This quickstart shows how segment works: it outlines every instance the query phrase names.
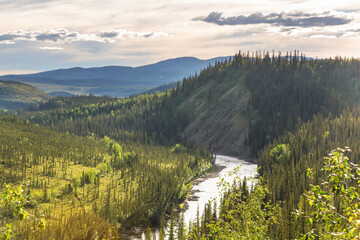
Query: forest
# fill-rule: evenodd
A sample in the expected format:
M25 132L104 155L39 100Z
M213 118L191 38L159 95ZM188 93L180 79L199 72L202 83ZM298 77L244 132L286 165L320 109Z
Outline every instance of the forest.
M3 203L0 213L12 222L12 237L22 239L52 238L57 239L71 239L78 235L82 240L96 232L108 239L120 237L127 230L135 225L144 227L163 224L162 218L169 217L170 227L169 239L357 239L356 221L360 220L352 211L359 211L359 186L358 179L360 121L359 106L360 60L346 58L314 59L306 57L297 51L283 54L258 51L254 53L239 53L230 59L218 62L197 74L185 78L174 88L161 93L147 94L122 99L91 96L57 97L38 104L33 104L25 111L18 112L15 116L4 116L0 118L1 124L1 192L10 195L5 185L22 186L27 202L20 208L8 201ZM247 151L258 159L259 175L254 186L249 186L241 179L225 188L219 208L210 203L196 221L185 228L181 220L174 220L171 209L186 198L193 180L212 168L214 153L233 154L224 144L229 137L238 134L241 141L240 151ZM214 127L219 125L220 121L234 135L226 134L206 144L199 143L197 139L206 138ZM332 210L336 216L344 216L342 221L315 212L328 206L335 206ZM16 209L24 209L33 217L20 222ZM40 221L43 213L48 224L43 231L35 227L35 221ZM85 219L96 219L105 226L101 230L89 223L85 223ZM200 126L195 124L210 125L197 132L191 130ZM319 201L319 196L328 200L326 205ZM333 150L341 147L350 151ZM178 223L176 235L173 225ZM342 175L336 180L330 176ZM327 184L334 184L320 191ZM75 226L70 231L68 224ZM151 239L150 233L145 238ZM353 176L350 180L344 177Z
M28 122L11 117L1 117L1 179L2 183L17 185L22 184L26 198L26 208L35 215L44 214L48 220L49 230L60 222L70 219L72 215L94 213L111 222L117 222L119 227L124 230L135 224L156 224L162 214L172 208L174 204L183 200L190 188L192 179L211 168L211 156L205 152L190 146L179 145L169 148L148 144L129 143L122 145L106 136L102 139L93 137L80 137L67 133L58 133ZM38 239L41 233L32 232L33 224L24 222L15 222L17 231L17 237L21 239ZM16 220L12 204L5 204L1 212L5 218Z

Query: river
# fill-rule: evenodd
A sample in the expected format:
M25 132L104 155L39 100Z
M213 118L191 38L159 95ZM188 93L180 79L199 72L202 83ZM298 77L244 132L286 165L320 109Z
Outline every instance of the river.
M215 161L215 171L207 174L203 177L197 180L193 188L191 197L185 204L187 207L184 213L184 221L187 225L191 220L195 220L197 215L198 207L201 215L206 203L210 200L215 199L219 203L221 192L217 185L220 181L221 178L228 182L232 183L235 177L238 176L242 178L246 177L247 178L256 176L257 164L238 159L237 158L220 155L217 155ZM230 174L238 167L239 167L236 174ZM159 229L152 229L156 231L157 239L158 237ZM142 237L140 239L145 239L145 234L142 234ZM131 239L139 239L134 237Z

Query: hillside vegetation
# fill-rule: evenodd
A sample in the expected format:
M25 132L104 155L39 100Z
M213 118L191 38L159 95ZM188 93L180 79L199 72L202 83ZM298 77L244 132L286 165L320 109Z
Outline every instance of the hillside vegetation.
M46 101L52 98L51 96L36 88L26 84L17 82L5 81L0 81L0 109L23 109L27 107L31 104L36 104L41 102Z
M188 239L198 239L202 237L206 239L233 237L241 239L300 239L357 239L359 233L356 221L360 221L356 214L359 210L358 166L359 162L359 99L360 61L353 59L343 59L309 60L299 55L282 57L259 53L252 56L236 55L232 63L244 63L248 70L245 79L245 83L251 95L249 108L257 111L259 117L250 123L247 141L253 153L259 153L259 173L262 179L249 195L243 182L236 183L225 192L219 216L210 206L204 209L203 217L194 222ZM347 153L349 164L342 154L337 161L333 154L324 159L333 148L348 146L353 150ZM260 204L264 208L258 209L254 204ZM308 175L308 169L312 169L313 174ZM326 162L331 158L333 162ZM351 175L354 179L347 179Z
M209 156L180 145L170 148L134 142L121 145L107 137L98 140L92 137L80 137L64 133L58 133L39 126L10 117L0 117L0 165L0 182L15 185L26 184L25 193L28 202L26 206L35 214L44 213L50 226L54 226L59 222L66 222L72 215L82 213L94 213L120 227L124 230L135 225L143 224L156 223L165 212L169 211L175 203L184 199L190 188L192 179L211 167ZM0 211L1 216L13 219L18 239L37 239L30 234L32 226L31 222L17 222L11 212L6 206L1 206ZM3 185L0 192L5 190Z
M108 156L99 166L106 166L106 171L101 172L96 164L89 169L101 177L100 191L96 181L81 185L78 190L88 202L86 207L101 216L126 228L132 223L141 224L156 223L177 202L184 198L192 179L211 167L211 152L242 156L258 156L261 180L250 194L245 183L237 183L225 193L221 208L221 217L207 206L204 217L190 227L188 239L233 237L267 239L295 239L312 231L316 234L325 231L318 222L310 222L309 218L297 218L294 212L298 209L308 216L314 209L302 194L310 189L310 184L319 184L327 177L321 170L323 157L335 147L349 145L353 150L350 157L356 163L359 158L358 139L359 134L358 114L360 71L360 60L339 58L317 60L306 58L297 52L277 55L264 52L258 52L251 55L240 53L230 59L218 62L197 74L186 78L174 88L165 92L120 99L90 96L86 97L55 98L32 109L22 115L25 120L63 133L67 136L77 135L88 140L102 142ZM341 215L347 205L334 195L333 201L338 206L336 210ZM314 177L311 181L306 172L308 168L313 168ZM83 169L83 175L79 177L79 185L86 175ZM103 198L90 197L101 192ZM31 159L32 153L24 158ZM237 230L228 231L230 227Z
M282 215L277 234L283 238L293 239L310 231L315 227L303 218L298 219L290 212L295 212L295 208L300 209L309 214L313 209L310 205L306 203L303 193L309 190L309 184L318 184L327 177L325 172L320 170L324 167L324 157L334 149L341 147L350 147L351 151L347 155L353 164L360 164L360 110L358 106L353 109L346 109L339 117L333 118L331 114L326 118L321 115L316 115L311 122L302 125L295 131L286 133L264 149L259 157L260 174L264 177L271 194L270 198L274 202L282 201ZM334 197L334 203L337 207L336 211L340 214L344 213L347 203L340 198ZM312 179L307 174L308 167L312 169L314 174ZM275 147L281 144L287 144L280 147ZM351 187L351 184L344 187Z

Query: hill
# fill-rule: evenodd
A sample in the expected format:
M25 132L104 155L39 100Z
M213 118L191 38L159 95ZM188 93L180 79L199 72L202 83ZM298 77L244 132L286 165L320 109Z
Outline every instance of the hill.
M187 152L188 148L200 145L218 153L240 156L259 155L259 164L263 167L259 172L263 178L263 187L269 189L268 193L262 192L263 198L257 205L271 205L278 202L279 208L276 221L263 226L266 230L262 239L289 239L298 238L307 231L318 226L296 218L292 213L297 207L311 209L301 196L310 183L305 173L308 167L314 167L316 183L324 176L320 171L323 154L342 143L358 145L356 138L359 132L358 107L352 112L346 109L357 106L360 100L359 87L359 78L360 60L339 58L315 60L306 58L297 52L284 56L259 52L252 56L238 53L232 59L219 62L195 75L184 79L172 89L162 93L140 95L132 98L114 99L102 97L86 96L54 99L41 105L38 110L25 115L28 121L47 126L59 132L66 132L82 136L109 137L119 142L130 143L147 148L153 145L161 145L166 148L175 145L171 151L175 153ZM200 157L196 157L187 164L190 169L205 163ZM195 152L202 156L206 156L206 151L195 148ZM359 148L355 148L354 158L358 159ZM174 176L181 173L186 169L180 169ZM206 229L202 229L200 234L207 234ZM234 214L241 219L242 212ZM239 198L235 196L234 202L239 203ZM249 200L257 196L250 195ZM187 147L176 144L181 143ZM79 98L83 104L79 104Z
M216 74L211 74L209 69L208 76L204 79L205 72L194 78L189 78L182 83L188 86L178 96L180 101L178 107L178 111L192 112L192 121L186 126L181 134L183 138L193 141L200 145L217 153L250 158L248 147L244 145L245 137L249 127L249 119L253 119L257 117L256 112L249 110L248 105L250 97L250 91L246 88L244 84L246 72L242 71L230 71L219 76Z
M7 81L0 81L0 109L23 109L32 104L39 103L43 101L46 101L52 98L51 96L36 88L26 84L17 82Z
M68 69L61 69L31 74L15 75L9 75L1 76L0 79L24 82L41 89L46 92L65 92L76 95L83 94L88 94L92 93L96 95L119 97L125 97L154 88L161 85L182 80L186 76L192 75L207 67L210 63L212 65L217 61L223 60L229 57L220 57L206 60L202 60L192 57L182 57L180 58L170 59L153 64L137 67L112 66L88 68L77 67Z
M121 130L128 130L151 136L160 143L175 143L183 139L191 140L202 146L220 153L238 156L247 154L249 147L253 155L285 131L293 131L299 123L311 120L313 115L318 113L339 115L346 105L351 106L359 102L357 69L360 62L353 60L314 60L296 56L262 56L250 57L243 54L238 54L230 61L220 62L194 76L186 78L173 89L163 94L147 95L141 95L136 97L103 104L84 106L82 110L78 108L71 110L78 113L71 115L68 108L66 113L60 109L55 110L51 113L38 113L30 119L38 124L51 123L55 129L62 131L74 130L76 134L85 134L96 131L100 133L100 128L84 127L81 132L74 125L94 126L101 120L108 126L115 126L112 122L118 123L114 129L101 131L100 136L107 134L113 134L115 129ZM85 110L93 117L88 119ZM51 116L59 116L55 119Z

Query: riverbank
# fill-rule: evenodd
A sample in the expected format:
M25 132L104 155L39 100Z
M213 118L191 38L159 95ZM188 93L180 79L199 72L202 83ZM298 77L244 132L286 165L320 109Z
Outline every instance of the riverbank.
M237 158L220 155L218 155L216 159L214 167L214 171L208 173L204 176L200 178L196 179L190 194L183 204L182 208L176 210L180 213L184 212L184 218L186 225L191 220L195 220L198 208L201 215L204 208L208 201L216 198L219 205L219 198L221 195L221 190L219 190L217 185L221 178L228 182L232 182L237 175L241 178L247 178L256 176L257 168L257 164L248 161L237 159ZM239 167L237 174L231 175L230 177L230 173L234 171L234 169Z
M199 208L200 215L201 215L205 205L209 200L214 199L219 202L219 198L222 192L218 189L217 185L221 178L228 182L232 182L235 177L245 178L253 177L256 175L257 165L249 161L242 160L237 158L220 155L217 155L214 165L213 171L207 173L201 177L194 180L192 188L189 195L182 204L174 209L176 213L184 213L184 222L187 224L195 219ZM145 230L137 229L137 231L130 239L143 239ZM154 226L151 230L158 236L159 232L159 228ZM237 167L238 169L237 174L230 175Z
M193 183L193 187L190 191L190 193L183 203L182 202L183 207L182 208L178 207L178 210L181 212L185 212L189 207L189 201L197 201L199 197L197 196L196 195L197 192L200 192L200 190L194 190L194 187L210 178L217 178L222 170L226 168L225 166L221 166L214 164L214 166L213 171L207 173L203 176L194 180Z

